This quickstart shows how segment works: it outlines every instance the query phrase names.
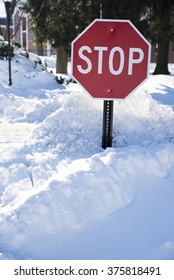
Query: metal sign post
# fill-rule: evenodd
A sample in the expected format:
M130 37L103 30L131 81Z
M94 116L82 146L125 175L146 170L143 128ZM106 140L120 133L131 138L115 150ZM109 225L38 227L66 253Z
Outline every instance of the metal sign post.
M112 147L112 139L113 121L113 106L114 102L109 100L104 100L103 113L103 122L102 139L102 148L106 149L108 147Z

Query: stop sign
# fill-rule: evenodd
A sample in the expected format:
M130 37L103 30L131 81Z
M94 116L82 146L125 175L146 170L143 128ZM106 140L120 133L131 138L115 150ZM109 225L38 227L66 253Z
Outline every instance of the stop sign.
M129 20L107 20L95 19L72 43L72 75L77 82L94 98L101 98L106 100L110 100L118 98L122 99L129 95L134 90L147 79L150 59L150 45L140 32L135 27Z

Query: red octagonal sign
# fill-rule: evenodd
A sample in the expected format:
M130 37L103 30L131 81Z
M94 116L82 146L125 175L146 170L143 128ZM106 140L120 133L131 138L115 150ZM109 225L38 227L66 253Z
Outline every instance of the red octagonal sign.
M150 45L148 42L129 20L107 20L95 19L72 43L72 75L77 82L94 98L101 98L107 100L117 99L122 99L126 97L147 79L150 59Z

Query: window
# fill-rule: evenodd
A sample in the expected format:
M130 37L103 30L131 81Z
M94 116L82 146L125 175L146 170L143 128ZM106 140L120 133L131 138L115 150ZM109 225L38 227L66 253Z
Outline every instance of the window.
M22 20L22 30L25 31L26 31L26 17L23 17Z

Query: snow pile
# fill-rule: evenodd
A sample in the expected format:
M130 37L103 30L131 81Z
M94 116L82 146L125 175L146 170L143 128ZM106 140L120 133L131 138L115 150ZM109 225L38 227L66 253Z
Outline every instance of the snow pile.
M89 97L83 93L79 92L75 92L70 95L68 94L63 101L62 106L46 118L37 130L36 133L36 138L41 139L38 143L49 147L57 147L61 154L63 152L69 155L81 152L83 154L89 153L90 154L100 151L102 126L102 118L103 114L102 110L103 106L102 101L94 101ZM163 105L159 105L151 96L147 91L139 90L124 101L115 101L114 112L113 142L113 146L118 147L124 147L130 145L138 145L147 146L155 143L174 142L174 128L173 124L174 120L174 113L171 107L167 107Z
M0 74L1 77L0 90L2 94L0 96L0 115L4 122L8 122L12 123L19 122L39 122L43 120L48 115L59 107L59 103L57 99L57 95L65 89L66 87L58 85L54 79L54 75L45 71L38 65L36 66L34 61L31 61L21 56L15 56L12 61L12 80L13 84L10 88L7 86L8 80L8 65L7 61L0 60L1 65ZM54 95L52 99L52 91L56 90L55 91Z
M53 74L48 73L25 58L16 55L12 61L13 77L13 83L11 87L6 86L8 69L5 61L0 61L3 66L0 71L0 127L2 132L0 138L0 150L2 155L0 161L0 259L129 259L174 259L174 231L173 204L174 190L173 186L174 176L174 115L173 110L174 100L173 93L174 85L172 76L152 76L143 86L124 101L114 101L113 148L109 148L104 151L101 147L103 104L102 100L94 100L81 90L77 84L59 85L55 82ZM15 134L12 138L9 129ZM17 127L22 133L17 132Z
M137 91L128 98L123 102L122 102L115 107L115 125L114 130L117 132L114 136L114 141L115 145L123 147L126 145L140 145L147 146L156 143L170 142L174 142L174 128L172 124L174 117L174 113L171 107L167 107L163 105L159 105L152 97L148 92L149 91L141 90Z

